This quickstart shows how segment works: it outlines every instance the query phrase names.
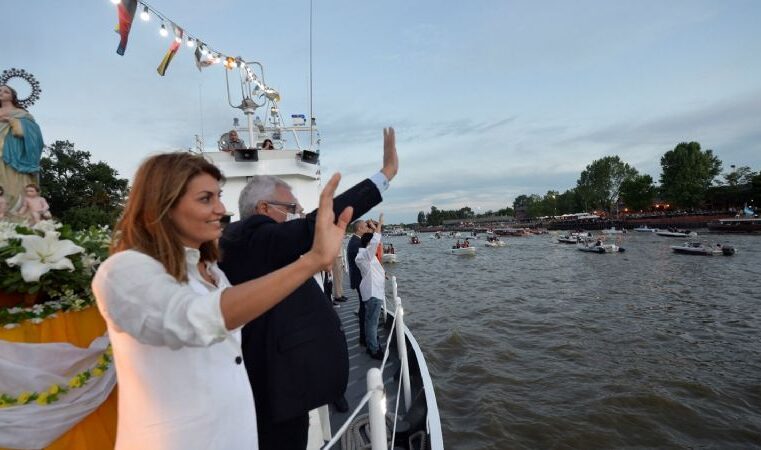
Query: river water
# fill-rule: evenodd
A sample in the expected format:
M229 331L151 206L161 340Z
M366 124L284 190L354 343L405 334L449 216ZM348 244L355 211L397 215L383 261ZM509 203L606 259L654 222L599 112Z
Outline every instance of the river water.
M761 236L704 235L708 241L733 244L739 252L733 257L674 255L668 247L684 241L645 233L627 233L620 244L627 252L601 255L577 251L574 245L554 243L553 235L502 238L509 246L489 249L479 239L475 258L448 255L451 239L434 240L424 233L420 245L410 245L404 237L385 238L396 247L400 263L386 266L388 274L397 276L408 324L423 349L434 381L447 449L644 448L761 448Z

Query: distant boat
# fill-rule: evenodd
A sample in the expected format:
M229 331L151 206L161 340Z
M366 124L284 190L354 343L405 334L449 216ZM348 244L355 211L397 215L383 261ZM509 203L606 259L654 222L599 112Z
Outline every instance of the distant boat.
M397 255L394 253L384 253L382 256L381 262L384 263L397 263Z
M593 244L589 242L584 242L583 244L579 244L577 248L579 251L602 254L607 253L621 253L625 251L625 249L614 244L606 244L599 240Z
M689 237L694 238L699 235L695 232L691 232L687 230L683 230L671 228L667 230L659 230L655 232L658 236L673 237Z
M659 229L655 228L651 228L646 225L639 227L633 229L633 231L638 232L647 232L654 233L659 231Z
M677 246L672 246L670 247L675 253L708 256L722 255L729 256L734 255L736 251L735 251L734 247L718 244L714 246L706 245L699 242L685 242L684 244Z
M462 247L458 248L453 248L449 249L450 254L454 255L463 256L475 256L476 254L476 248L474 247Z
M625 232L623 231L614 227L610 227L612 228L602 230L602 233L608 235L613 235L622 234Z
M503 241L496 237L488 237L486 243L485 241L485 246L494 248L499 247L505 247L507 244Z
M761 218L756 218L752 217L750 218L736 218L720 219L717 221L708 223L707 226L710 231L732 233L761 233Z

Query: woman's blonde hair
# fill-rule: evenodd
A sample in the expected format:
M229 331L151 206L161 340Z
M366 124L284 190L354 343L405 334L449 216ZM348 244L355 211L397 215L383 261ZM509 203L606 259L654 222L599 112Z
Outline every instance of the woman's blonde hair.
M179 237L179 231L170 217L170 212L185 193L189 182L198 175L207 174L224 183L224 178L220 170L201 156L178 152L157 155L149 158L142 163L135 176L124 211L115 228L111 249L111 254L121 251L132 249L146 254L161 262L169 274L182 282L188 280L184 247ZM215 240L200 245L201 261L215 261L219 259L219 251Z

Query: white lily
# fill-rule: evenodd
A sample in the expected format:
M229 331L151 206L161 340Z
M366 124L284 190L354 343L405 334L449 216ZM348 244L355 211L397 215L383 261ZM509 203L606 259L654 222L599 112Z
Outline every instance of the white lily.
M44 233L51 232L55 232L57 229L62 227L62 224L53 220L42 220L33 226L32 229L36 231L40 231Z
M83 252L83 248L76 245L71 240L59 240L57 232L47 232L43 238L37 235L19 235L25 251L5 260L9 266L20 266L22 277L25 282L39 282L40 277L52 270L74 270L74 266L67 256Z

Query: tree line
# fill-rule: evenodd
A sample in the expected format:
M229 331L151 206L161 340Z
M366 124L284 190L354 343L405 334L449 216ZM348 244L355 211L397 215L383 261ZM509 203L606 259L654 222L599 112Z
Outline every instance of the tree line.
M761 202L761 171L755 172L748 166L736 167L732 165L730 171L722 175L722 163L712 150L702 150L699 142L681 142L673 149L664 153L660 160L662 171L657 186L651 175L643 174L617 156L608 156L595 160L582 171L574 187L563 192L551 190L542 195L537 194L521 195L514 200L512 207L503 208L496 215L491 211L479 216L500 215L512 215L515 210L531 218L583 212L600 211L617 215L622 209L634 212L651 210L656 200L672 209L690 210L700 208L724 209L731 206L740 207L746 204ZM440 210L432 205L430 213L418 212L418 223L422 225L439 225L446 219L465 219L477 217L468 206L457 210Z

